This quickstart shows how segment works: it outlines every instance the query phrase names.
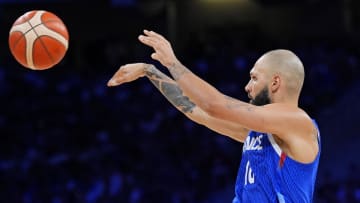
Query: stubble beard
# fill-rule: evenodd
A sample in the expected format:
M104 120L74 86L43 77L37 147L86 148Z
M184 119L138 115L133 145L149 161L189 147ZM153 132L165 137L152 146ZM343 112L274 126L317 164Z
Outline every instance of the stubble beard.
M272 103L271 102L271 100L269 96L269 91L267 87L264 87L255 97L253 100L250 96L250 103L257 106L262 106L268 104Z

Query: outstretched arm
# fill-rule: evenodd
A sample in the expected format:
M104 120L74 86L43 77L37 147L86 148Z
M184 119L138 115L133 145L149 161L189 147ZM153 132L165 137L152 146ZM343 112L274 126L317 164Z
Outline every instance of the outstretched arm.
M157 69L154 65L139 63L134 64L129 64L122 66L108 83L109 86L114 86L119 85L125 82L129 82L135 80L140 77L145 76L151 81L154 85L167 99L171 104L184 114L190 119L199 124L203 125L216 132L227 136L238 141L243 142L247 136L248 130L240 125L227 121L209 116L209 115L191 101L188 97L183 94L183 92L175 81Z
M238 100L226 96L209 84L194 74L178 61L174 53L170 43L161 35L152 31L144 30L144 35L139 35L139 40L144 44L153 48L155 52L150 56L154 59L157 60L168 69L179 86L190 99L192 101L208 114L213 117L239 124L249 129L261 132L266 132L278 135L283 139L286 140L289 134L295 134L292 132L303 132L304 126L308 126L310 120L304 117L297 109L284 105L273 104L262 106L257 106Z
M139 40L143 43L153 48L155 51L151 56L153 59L158 60L163 66L167 67L177 83L186 96L208 115L212 118L219 119L226 122L235 123L248 129L260 132L270 133L283 142L287 153L293 158L298 161L310 163L317 154L318 146L315 127L307 114L296 106L288 103L274 103L263 106L257 106L227 97L212 86L194 74L178 61L174 54L171 45L163 36L151 31L144 31L144 35L139 35Z

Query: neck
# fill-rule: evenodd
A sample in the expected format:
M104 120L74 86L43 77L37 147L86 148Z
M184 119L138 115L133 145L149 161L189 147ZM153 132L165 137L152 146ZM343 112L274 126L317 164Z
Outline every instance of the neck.
M271 98L272 103L281 103L286 104L292 106L298 107L298 97L294 98L295 97L289 97L288 95L284 96L286 95L280 95L276 96L273 96L275 97Z

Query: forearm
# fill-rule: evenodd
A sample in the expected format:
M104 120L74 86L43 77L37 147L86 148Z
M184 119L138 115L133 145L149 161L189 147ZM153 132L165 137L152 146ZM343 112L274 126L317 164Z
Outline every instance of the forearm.
M161 72L152 65L148 65L145 69L144 74L154 85L167 99L171 104L193 121L199 124L201 124L218 133L229 137L238 141L243 142L247 135L248 131L247 129L237 124L214 118L210 116L199 107L194 104L187 96L185 96L182 90L177 83L177 82Z
M219 97L227 97L224 95L215 88L194 74L177 60L172 66L168 68L171 74L174 78L177 83L184 92L195 104L206 111L210 108L212 102L216 101Z
M145 69L145 75L154 85L166 98L172 105L182 112L182 113L187 114L191 113L195 107L195 104L189 100L189 98L183 94L182 90L179 87L175 81L163 73L159 71L156 67L152 65L148 65Z
M254 111L254 106L250 104L230 97L223 94L215 88L208 83L197 76L188 69L178 61L177 61L168 67L171 74L174 78L176 82L183 91L189 98L193 102L208 114L211 116L222 119L229 120L235 122L239 122L239 124L247 126L248 122L246 120L248 113ZM235 108L238 113L236 117L236 121L228 117L229 116L227 112L235 110Z

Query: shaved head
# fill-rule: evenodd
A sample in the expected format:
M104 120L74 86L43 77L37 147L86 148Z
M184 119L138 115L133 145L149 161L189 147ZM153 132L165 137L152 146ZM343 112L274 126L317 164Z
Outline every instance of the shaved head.
M267 74L271 77L275 75L279 75L286 85L287 92L289 96L294 96L299 97L303 85L304 79L304 68L302 63L298 57L292 52L288 50L280 49L276 49L278 50L273 50L266 53L258 60L261 66L265 66Z

